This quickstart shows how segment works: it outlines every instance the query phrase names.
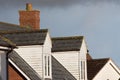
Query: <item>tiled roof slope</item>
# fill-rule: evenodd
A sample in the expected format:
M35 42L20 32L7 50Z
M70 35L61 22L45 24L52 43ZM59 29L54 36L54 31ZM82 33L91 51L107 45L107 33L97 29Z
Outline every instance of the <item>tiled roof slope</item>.
M106 59L96 59L88 60L87 63L87 70L88 80L92 80L98 72L102 69L104 65L108 62L109 58L104 58Z
M0 35L0 45L6 47L16 47L16 45L8 39Z
M45 39L48 31L47 29L42 29L40 30L30 30L16 31L10 31L0 32L0 35L4 36L5 38L9 40L15 44L17 45L15 46L19 46L32 45L40 45L44 44Z
M9 52L8 59L12 60L12 63L13 61L15 65L16 63L17 67L18 67L32 80L41 80L40 77L33 69L28 63L27 64L25 60L24 62L24 59L18 55L15 51L12 51L10 54Z
M69 71L64 68L64 66L62 66L52 55L52 64L53 62L52 67L52 80L76 80L76 79Z
M52 38L52 52L66 51L79 51L82 43L83 37L84 36L74 36L72 37L60 37Z
M2 22L0 22L0 31L8 31L21 30L25 30L27 28L23 28L18 25L8 23Z

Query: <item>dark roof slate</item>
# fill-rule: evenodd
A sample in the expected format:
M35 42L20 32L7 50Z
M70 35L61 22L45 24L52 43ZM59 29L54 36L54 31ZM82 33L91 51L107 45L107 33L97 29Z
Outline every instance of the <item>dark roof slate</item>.
M61 64L52 56L52 80L78 80L65 68L63 68L65 67Z
M9 40L15 44L17 45L15 46L19 46L32 45L43 45L48 31L48 29L42 29L40 30L30 30L16 31L8 31L0 32L0 35L4 36L5 38Z
M8 47L15 48L17 46L15 44L8 39L7 39L4 37L0 35L0 45L4 47Z
M82 43L83 37L84 36L74 36L72 37L60 37L52 38L52 52L66 51L79 51Z
M9 53L8 58L14 62L14 64L16 64L18 68L19 66L19 70L20 69L32 80L41 80L40 76L39 76L35 70L33 70L33 68L27 63L26 62L23 58L18 55L15 51L11 51L13 52Z
M88 80L92 80L96 75L103 67L107 62L108 62L109 58L104 58L106 59L95 59L87 60L87 70Z
M22 30L26 30L26 28L23 28L18 25L12 24L10 23L0 22L0 31L9 31Z

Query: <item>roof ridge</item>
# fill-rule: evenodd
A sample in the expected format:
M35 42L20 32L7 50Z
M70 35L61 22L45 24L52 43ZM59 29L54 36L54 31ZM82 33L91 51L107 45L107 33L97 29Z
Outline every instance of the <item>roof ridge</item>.
M36 30L28 29L26 30L21 30L9 31L10 30L6 31L1 31L0 34L7 34L20 33L26 33L39 32L48 32L48 29L44 29Z
M20 27L19 25L10 23L5 22L1 22L0 20L0 24L3 23L1 24L6 24L11 25L15 27L17 26Z
M52 40L60 40L65 39L63 40L68 39L77 39L85 37L83 36L70 36L66 37L53 37Z

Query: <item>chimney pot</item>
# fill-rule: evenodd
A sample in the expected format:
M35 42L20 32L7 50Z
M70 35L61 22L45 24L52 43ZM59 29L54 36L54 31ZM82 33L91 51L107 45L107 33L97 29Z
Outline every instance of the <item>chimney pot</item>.
M40 11L36 10L32 10L32 4L31 3L27 3L26 6L26 10L20 10L19 13L19 22L21 27L27 27L33 29L40 29Z
M28 11L32 11L32 4L31 3L27 3L26 6L26 10Z

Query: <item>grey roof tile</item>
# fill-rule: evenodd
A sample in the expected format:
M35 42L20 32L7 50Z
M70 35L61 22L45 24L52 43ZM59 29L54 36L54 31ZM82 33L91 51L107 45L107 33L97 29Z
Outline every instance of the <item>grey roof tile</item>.
M0 31L8 31L21 30L26 30L26 28L23 28L18 25L8 23L2 22L0 22Z
M18 68L19 66L19 70L20 69L32 80L41 80L40 75L38 75L38 74L27 62L14 51L13 50L10 54L9 52L8 58L14 62L14 64L16 64Z
M52 56L52 80L76 80L76 79L66 68L62 65Z
M79 51L82 43L83 37L84 36L74 36L72 37L60 37L52 38L52 52L66 51Z
M0 32L0 36L1 35L13 42L15 44L17 45L15 46L21 46L25 45L23 46L28 45L40 45L44 44L45 39L48 31L48 29L43 29L39 30L28 30L18 31L14 31Z
M16 46L13 42L6 38L0 35L0 45L6 47L8 47L15 48Z

